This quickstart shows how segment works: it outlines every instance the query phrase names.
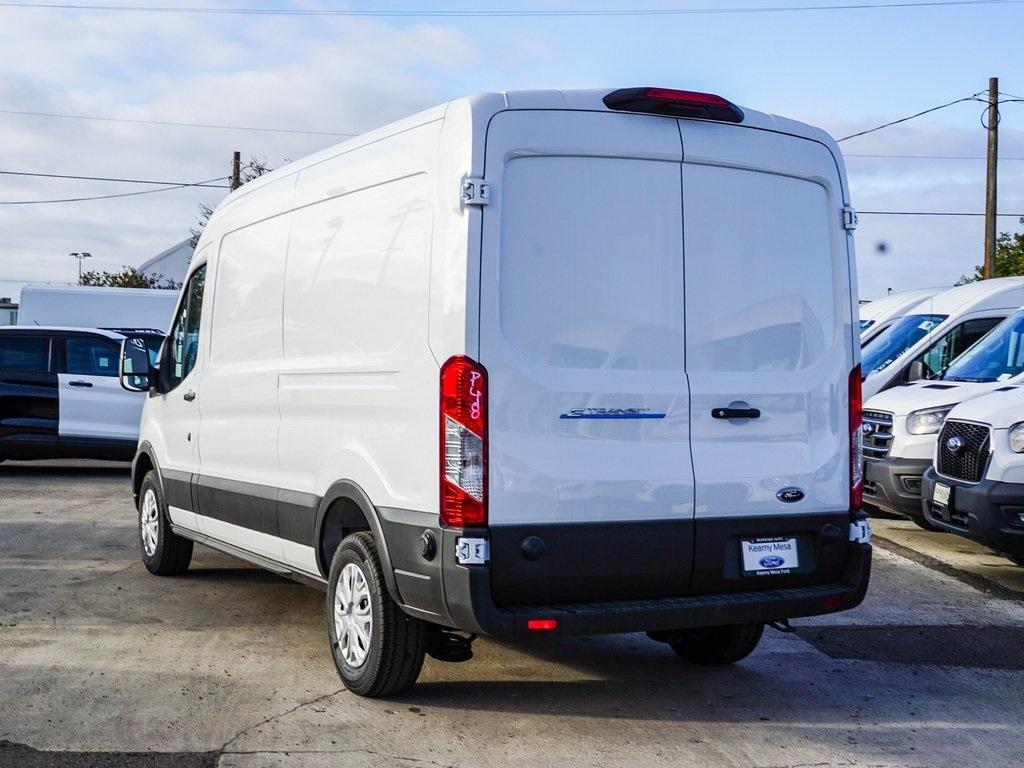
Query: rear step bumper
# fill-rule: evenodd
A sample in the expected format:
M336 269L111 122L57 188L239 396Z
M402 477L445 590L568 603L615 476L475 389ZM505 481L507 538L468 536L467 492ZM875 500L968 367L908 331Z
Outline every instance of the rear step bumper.
M480 567L462 569L463 579L445 580L448 608L458 628L498 636L534 636L541 634L583 635L668 630L745 623L759 623L838 612L856 607L863 601L869 581L871 562L871 545L851 543L846 566L839 581L822 585L654 599L507 606L495 605L492 599L489 569ZM556 619L557 629L540 632L528 630L528 622L535 619Z

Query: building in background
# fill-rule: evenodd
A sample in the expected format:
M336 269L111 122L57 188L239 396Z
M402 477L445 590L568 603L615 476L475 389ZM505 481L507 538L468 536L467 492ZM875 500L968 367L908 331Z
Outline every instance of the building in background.
M0 326L16 325L18 314L18 303L13 302L10 297L0 297Z
M189 240L184 240L146 261L137 268L140 273L153 276L159 275L166 279L172 280L178 283L183 283L193 253L193 249Z

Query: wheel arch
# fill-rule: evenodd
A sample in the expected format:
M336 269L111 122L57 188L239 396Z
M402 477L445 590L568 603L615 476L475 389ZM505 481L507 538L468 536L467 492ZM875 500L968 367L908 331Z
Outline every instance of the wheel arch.
M348 480L340 480L331 485L320 501L316 515L314 529L315 533L314 545L317 566L322 576L328 578L333 553L340 541L351 532L365 530L370 532L377 543L387 588L393 599L401 605L402 601L398 591L387 543L377 510L363 489L355 482Z
M156 470L159 476L160 470L155 458L153 449L151 445L148 441L143 441L139 446L132 463L131 477L133 498L137 505L139 492L144 478L147 473L152 470Z

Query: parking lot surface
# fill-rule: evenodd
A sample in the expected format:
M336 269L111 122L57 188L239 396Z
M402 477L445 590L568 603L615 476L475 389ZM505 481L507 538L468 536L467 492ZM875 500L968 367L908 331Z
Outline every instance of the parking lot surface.
M881 524L871 589L863 606L847 614L794 621L795 635L769 630L755 655L729 669L690 667L641 634L522 644L479 639L472 662L450 665L428 659L418 686L397 700L363 700L342 690L328 654L321 592L274 576L200 546L186 576L160 579L147 574L137 555L135 520L125 466L76 463L0 465L0 766L314 766L710 766L1020 766L1024 761L1024 594L1014 567L979 549L975 555L993 562L971 565L970 551L942 560L943 548L964 549L952 536L923 535L890 523Z

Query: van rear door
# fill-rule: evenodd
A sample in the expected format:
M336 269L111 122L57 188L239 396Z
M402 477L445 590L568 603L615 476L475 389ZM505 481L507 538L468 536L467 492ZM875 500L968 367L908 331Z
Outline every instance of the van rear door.
M479 358L489 373L489 508L493 597L500 603L655 597L686 593L692 572L694 495L689 433L690 407L684 364L684 301L681 143L677 121L662 117L571 111L508 111L493 117L487 133L486 178L493 191L483 214L480 296Z
M767 131L680 120L684 148L683 181L685 250L687 367L691 407L690 431L696 487L696 548L693 593L835 581L845 562L849 517L849 451L848 376L854 360L849 246L842 220L843 192L837 165L830 151L818 142Z

